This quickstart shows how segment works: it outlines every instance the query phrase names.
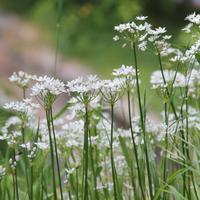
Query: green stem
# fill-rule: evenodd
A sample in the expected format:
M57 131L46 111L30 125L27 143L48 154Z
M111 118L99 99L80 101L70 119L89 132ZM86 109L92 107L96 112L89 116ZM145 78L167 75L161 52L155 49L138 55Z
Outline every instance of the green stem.
M51 133L51 125L50 110L46 109L46 118L47 122L48 130L50 145L51 161L52 173L53 177L52 175L53 186L54 200L57 200L56 185L55 171L54 166L54 158L53 143Z
M29 181L28 168L28 162L26 149L23 149L23 158L25 166L25 173L27 188L28 196L30 200L32 200L31 194L29 193L31 193L30 189L31 185L29 185ZM26 128L22 127L22 139L24 145L25 143L25 129ZM23 124L22 126L24 126Z
M141 126L144 138L144 142L145 156L147 167L147 171L149 187L150 199L153 200L153 192L151 176L150 166L148 152L146 138L146 134L144 121L142 105L141 100L140 88L139 83L138 66L137 60L136 45L134 42L132 45L134 56L135 65L136 73L136 84L139 107L140 117Z
M51 106L50 112L51 124L52 126L53 138L55 150L56 160L57 168L58 172L59 184L61 196L61 200L65 199L63 198L62 183L61 176L60 167L58 155L57 146L56 138L55 133L54 123L53 120L52 108Z
M32 200L33 198L33 167L31 162L30 164L30 199Z
M78 179L79 181L78 176L78 168L76 168L76 200L79 200L79 184Z
M90 141L89 139L90 143L90 151L91 165L92 170L93 174L94 189L95 191L95 199L98 200L99 200L99 197L97 187L97 181L96 177L97 179L96 175L94 163L93 156L94 158L93 153L93 149L92 145L91 134L90 135L89 133L89 137ZM90 133L90 131L88 132Z
M2 200L2 196L5 196L3 195L2 186L2 181L0 179L0 199Z
M16 194L15 185L15 176L13 172L12 176L13 180L12 179L13 183L13 200L15 200L15 192Z
M15 180L16 190L16 194L17 200L21 200L19 198L19 191L18 180L17 169L15 169Z
M83 176L84 192L83 199L86 200L88 200L88 140L89 124L88 107L88 105L85 105L85 114L84 121L85 119L84 126L84 146L83 153L84 171Z
M168 149L168 111L167 104L165 101L164 105L165 119L166 130L165 137L165 152L164 161L163 176L163 182L165 183L167 179L167 159L168 151L167 153ZM164 192L163 196L163 200L167 199L166 198L166 194Z
M134 134L132 124L131 109L130 96L130 92L129 89L127 93L128 97L128 106L129 120L129 124L131 132L131 136L134 150L135 157L137 169L138 176L138 180L142 196L142 199L145 200L145 195L142 183L142 178L140 170L139 161L138 157L137 146L135 142Z
M190 162L191 159L190 158L189 141L189 128L188 113L188 86L186 86L185 104L186 106L186 146L187 154L187 158ZM193 186L194 190L194 193L197 200L199 200L199 199L195 183L194 179L194 175L192 170L191 169L190 173ZM190 197L191 199L191 191L190 184L190 180L188 180L188 185ZM189 176L188 179L190 178Z
M185 149L186 151L185 146L185 138L184 131L179 132L181 133L181 137L182 143L181 141L182 147L182 152L184 156L184 162L183 167L187 166L186 165L186 161L185 156L186 158L186 153ZM183 178L183 196L186 197L186 191L187 193L186 188L187 190L186 181L186 172L184 172L182 176ZM180 111L181 115L182 123L183 125L183 113L182 106Z
M172 90L170 93L169 91L167 87L166 86L166 90L168 98L169 98L171 107L177 121L178 118L175 107L171 98L170 94L172 94ZM166 84L166 82L163 70L162 62L160 53L158 51L158 54L159 64L163 80L164 84Z
M15 192L16 194L17 200L19 200L19 191L18 182L17 171L17 167L16 165L13 173L14 173L13 181L15 185L14 196L14 200L15 198ZM16 154L15 150L14 148L13 159L16 163L17 162L16 159L15 160Z
M111 137L110 144L111 158L110 156L111 161L112 175L113 184L114 190L114 198L115 200L119 199L117 197L117 189L116 185L115 172L114 160L113 151L113 133L114 125L113 127L114 123L114 104L111 103Z

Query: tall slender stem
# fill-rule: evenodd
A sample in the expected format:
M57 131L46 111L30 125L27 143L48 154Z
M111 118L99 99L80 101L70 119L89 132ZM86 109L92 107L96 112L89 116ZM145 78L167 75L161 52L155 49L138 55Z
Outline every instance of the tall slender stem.
M84 121L85 119L84 126L84 147L83 151L84 167L84 171L83 175L84 174L83 178L84 182L83 180L84 188L84 194L83 198L84 200L88 200L88 140L89 124L88 107L88 105L85 105L85 114Z
M61 196L61 200L63 200L63 196L62 185L61 175L60 168L59 160L58 156L57 145L55 133L54 123L53 120L52 108L51 106L50 111L51 122L52 128L53 138L55 150L56 160L57 168L58 172L59 184Z
M33 167L31 162L30 167L30 199L32 200L33 198Z
M50 110L48 109L46 109L46 117L48 129L49 138L50 144L51 160L52 173L53 177L52 176L53 186L54 200L57 200L56 185L55 171L54 166L54 156L53 143L51 133L51 129L50 114Z
M16 190L16 194L17 200L21 200L19 198L19 191L18 180L17 169L15 169L15 180Z
M115 200L119 199L117 197L117 189L116 185L115 172L114 158L113 153L113 131L114 125L113 127L114 123L114 105L115 104L111 103L111 137L110 144L111 158L110 156L111 161L112 175L113 184L114 192L114 198Z
M167 159L168 151L167 153L168 149L168 113L167 102L164 103L165 120L166 129L165 136L165 151L164 160L163 175L163 182L165 183L167 179ZM165 200L166 198L165 192L163 195L163 199Z
M142 196L142 199L145 200L145 195L142 183L142 178L140 170L138 155L137 148L135 141L133 129L132 124L131 109L130 97L130 93L129 89L127 93L128 99L128 106L129 120L129 124L131 132L131 136L134 150L135 158L137 167L138 179L139 184Z
M147 171L149 187L150 199L152 200L153 198L153 192L151 176L150 166L148 152L146 138L145 126L144 121L142 105L141 98L139 82L138 68L137 57L136 49L136 45L134 42L132 45L134 56L135 65L136 73L136 84L139 107L140 117L140 121L143 134L144 138L144 142L145 156L147 167Z
M99 200L99 197L97 187L97 183L96 174L94 162L93 156L94 154L93 153L93 149L92 144L91 133L90 135L89 133L90 149L89 147L90 151L91 165L93 176L94 187L95 197L96 200ZM88 132L90 133L90 131Z
M15 188L15 174L13 172L12 176L13 180L12 178L13 186L13 200L15 200L16 189Z
M166 88L167 95L169 99L172 110L177 121L178 118L175 107L170 95L172 92L173 91L169 92L168 88ZM159 64L163 80L164 84L166 84L165 76L164 75L162 62L160 53L158 51L158 56Z

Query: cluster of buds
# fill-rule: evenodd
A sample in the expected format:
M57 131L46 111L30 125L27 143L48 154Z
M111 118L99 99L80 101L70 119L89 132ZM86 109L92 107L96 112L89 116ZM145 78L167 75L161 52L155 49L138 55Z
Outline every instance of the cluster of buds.
M28 153L28 157L31 163L33 160L36 156L37 151L37 147L35 145L31 150L29 154Z
M14 171L15 170L17 165L17 161L19 161L20 157L21 156L17 155L13 158L10 158L9 161L10 168Z

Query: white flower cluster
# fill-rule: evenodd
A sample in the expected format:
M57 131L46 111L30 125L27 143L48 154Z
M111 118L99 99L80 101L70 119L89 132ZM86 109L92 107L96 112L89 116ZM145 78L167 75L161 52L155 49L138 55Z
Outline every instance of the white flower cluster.
M124 77L128 79L130 78L128 77L132 78L135 77L136 73L136 71L134 67L132 66L126 66L123 64L120 68L116 69L114 69L112 73L114 75L112 76L120 77Z
M1 129L1 132L7 134L9 131L9 129L17 125L20 125L22 122L20 118L16 116L10 116L12 117L8 118L4 125Z
M198 26L199 29L200 21L200 15L195 13L195 12L191 14L186 17L185 20L189 22L182 30L187 33L190 33L192 28L194 27L192 26Z
M19 162L20 156L19 155L15 155L15 157L14 158L10 158L9 160L9 164L12 170L15 170L17 165L18 160Z
M196 56L200 51L200 40L199 38L196 42L195 40L195 43L191 45L192 46L183 53L180 51L172 52L175 53L175 56L170 59L173 63L174 62L180 61L182 63L191 62L189 63L194 63L194 61L198 62L196 60Z
M65 85L63 82L58 79L53 78L53 77L44 76L42 77L37 78L37 83L34 85L33 85L31 89L32 91L31 95L34 96L41 96L43 97L49 94L54 95L56 96L61 94L62 93L66 92Z
M114 69L112 73L117 79L118 77L118 80L124 89L128 91L133 91L134 87L136 84L136 71L134 67L132 66L128 66L122 65L121 68L117 69ZM139 76L139 72L137 72L138 74ZM140 80L139 81L140 83Z
M140 16L136 17L135 21L122 24L115 26L114 29L121 35L117 35L113 37L113 40L116 41L120 40L120 38L126 42L121 46L125 47L128 43L132 44L136 42L138 43L138 48L142 51L146 51L148 42L152 43L154 46L157 52L159 52L162 56L166 56L175 51L175 49L171 47L171 44L167 42L171 37L171 35L165 35L166 31L166 27L160 27L153 29L151 24L145 21L148 18L145 16ZM138 21L140 22L138 25ZM122 37L119 36L122 35Z
M25 143L20 145L20 146L25 149L26 149L28 153L27 156L31 162L36 156L37 150L37 144L35 147L35 144L30 143L32 142L29 142Z
M184 75L179 72L178 72L171 70L163 70L163 75L161 71L154 71L151 76L150 81L151 84L153 89L161 88L165 88L169 86L176 87L184 87L186 84L186 79ZM165 82L164 84L164 80L165 78ZM164 75L164 79L163 77Z
M20 117L24 119L22 120L29 119L30 119L36 111L36 110L39 106L39 105L32 102L32 99L24 99L21 101L15 101L8 103L7 102L4 106L4 109L6 109L14 112L20 116Z
M77 98L80 102L85 103L86 100L88 103L97 97L99 93L100 89L102 85L102 83L100 79L95 75L90 75L84 78L82 77L79 77L76 79L68 82L67 85L68 91Z
M0 135L0 140L6 140L8 143L8 145L16 144L17 140L17 138L21 136L21 132L17 130L21 127L22 120L21 122L21 119L15 116L13 116L9 118L8 119L5 123L5 124L1 129L2 135Z
M49 108L49 106L52 106L58 95L59 95L66 92L65 85L61 80L53 78L53 77L44 76L36 79L38 81L32 86L31 91L31 96L36 96L36 97L40 104L46 108Z
M16 83L18 87L19 86L21 88L28 88L29 85L31 81L36 79L36 76L35 75L31 75L26 73L22 71L16 72L18 73L14 72L9 78L10 82Z
M62 134L60 136L61 140L59 141L65 144L62 144L66 147L81 147L83 144L84 126L84 121L82 120L75 120L77 121L72 121L62 126Z

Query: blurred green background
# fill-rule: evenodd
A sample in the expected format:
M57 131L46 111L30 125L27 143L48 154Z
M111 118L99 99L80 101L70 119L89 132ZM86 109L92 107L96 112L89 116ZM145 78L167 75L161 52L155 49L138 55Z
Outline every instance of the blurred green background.
M200 1L196 0L122 0L10 0L1 0L0 7L1 12L14 13L31 22L36 24L49 35L50 39L54 46L56 46L57 36L57 32L59 28L59 46L58 51L67 58L74 58L87 65L94 71L104 77L109 77L113 68L117 68L122 64L132 65L133 61L133 56L130 50L125 48L121 48L119 44L112 41L112 38L115 34L113 30L114 25L132 20L137 15L148 15L151 23L156 26L166 26L169 34L173 34L175 36L173 40L174 44L186 39L180 34L180 30L185 24L184 19L187 14L199 9ZM149 81L149 77L152 71L158 68L158 62L156 57L152 53L148 52L147 53L139 55L139 62L143 84L143 88L150 88ZM157 108L157 102L152 100L151 105ZM153 94L152 98L155 98Z

